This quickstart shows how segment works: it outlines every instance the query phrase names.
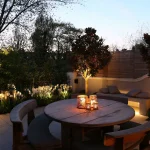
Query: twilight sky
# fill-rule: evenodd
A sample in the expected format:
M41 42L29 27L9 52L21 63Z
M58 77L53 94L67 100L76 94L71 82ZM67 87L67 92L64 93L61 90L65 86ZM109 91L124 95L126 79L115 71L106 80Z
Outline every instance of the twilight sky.
M116 45L120 48L129 48L132 42L133 44L134 40L135 39L143 35L141 34L143 33L149 33L150 31L150 13L149 9L150 5L150 0L82 0L82 5L76 4L75 4L71 6L60 6L56 9L53 10L54 14L54 18L59 19L59 20L72 23L75 27L84 29L87 27L92 27L96 29L97 30L97 34L101 37L102 36L105 40L105 44L112 45Z

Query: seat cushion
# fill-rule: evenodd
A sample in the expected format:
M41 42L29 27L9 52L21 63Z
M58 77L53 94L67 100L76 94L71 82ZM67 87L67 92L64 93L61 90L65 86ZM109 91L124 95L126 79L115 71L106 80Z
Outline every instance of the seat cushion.
M136 97L136 95L140 93L142 91L139 89L133 89L131 90L126 94L127 96Z
M107 87L105 88L101 88L100 91L102 93L108 94L109 92L108 88Z
M128 97L123 94L108 94L98 93L96 94L98 98L105 99L112 100L120 102L127 104L128 104Z
M120 92L117 87L118 86L110 85L109 84L108 89L110 94L119 94Z
M60 145L60 140L57 139L50 133L49 128L49 124L53 121L52 119L47 117L45 114L42 114L38 116L30 123L27 133L28 139L31 144L35 147L49 147L57 145Z
M140 93L139 93L135 96L138 98L143 98L147 99L150 98L150 93L148 92L142 92Z

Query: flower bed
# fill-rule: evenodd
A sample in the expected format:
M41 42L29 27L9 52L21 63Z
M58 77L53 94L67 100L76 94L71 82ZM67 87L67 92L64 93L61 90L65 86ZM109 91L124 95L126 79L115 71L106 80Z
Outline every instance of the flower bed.
M66 99L70 98L71 96L72 88L66 84L62 84L60 85L40 86L37 88L32 88L32 90L26 89L23 92L23 93L20 92L15 89L10 91L2 91L0 95L0 114L7 113L9 113L13 107L20 103L21 102L26 100L32 98L36 99L39 107L42 106L44 106L55 101Z

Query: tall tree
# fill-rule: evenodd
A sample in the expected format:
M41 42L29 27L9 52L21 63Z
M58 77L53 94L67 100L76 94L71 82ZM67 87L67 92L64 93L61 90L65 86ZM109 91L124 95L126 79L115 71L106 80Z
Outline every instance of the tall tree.
M61 80L66 78L67 81L67 78L66 73L71 70L70 64L68 60L69 56L71 52L71 43L70 39L75 39L79 35L82 33L82 29L78 29L73 26L73 25L69 23L65 23L61 22L62 23L58 23L55 30L54 37L53 48L56 50L51 53L53 57L52 59L53 59L55 63L53 64L56 66L52 68L54 68L55 76L53 77L57 77L55 81L58 81L59 78Z
M53 36L52 38L53 34L52 33L54 29L52 28L54 28L53 19L43 15L42 13L36 20L35 25L35 30L31 36L32 43L33 47L33 49L35 56L35 60L38 65L41 65L47 60L48 56L48 52L51 50L53 41Z
M51 18L48 17L43 14L42 14L37 18L35 26L35 31L32 35L31 37L33 45L33 49L35 57L35 61L36 63L39 67L40 73L42 73L41 77L42 80L51 78L51 80L54 84L63 83L67 80L66 72L68 70L67 55L71 48L70 38L76 37L81 31L80 29L76 29L72 24L55 21Z
M15 24L14 29L13 36L10 44L12 45L13 49L19 51L17 50L26 49L27 51L28 47L28 41L29 41L27 37L27 36L24 31L19 25L20 18L17 18L17 24Z
M138 45L138 47L142 56L144 62L145 61L146 62L149 73L148 74L150 77L150 35L147 33L145 33L143 38L144 42L143 42Z
M24 61L25 59L20 55L18 51L14 51L12 48L8 48L6 49L2 49L0 55L0 61L1 65L0 70L0 74L1 78L0 83L1 89L4 88L6 88L7 84L12 84L16 85L17 88L20 89L24 87L29 87L30 83L31 85L31 80L28 75L29 74L28 69L29 68L27 60L25 61Z
M16 19L21 16L25 18L25 20L29 20L27 19L34 17L36 14L41 12L46 6L50 7L54 7L55 6L59 4L57 3L66 4L75 2L75 0L0 0L0 33L4 31L10 24L17 24ZM24 22L20 23L21 26L25 26Z
M96 35L96 31L95 29L90 27L85 29L85 34L83 35L78 36L78 37L72 44L72 54L73 52L72 61L72 65L75 71L79 72L85 80L85 93L88 94L88 81L89 77L94 76L95 76L99 69L103 69L103 67L107 65L111 58L111 54L109 50L108 51L109 46L108 45L104 45L104 41L103 38L99 38L99 37L100 36Z

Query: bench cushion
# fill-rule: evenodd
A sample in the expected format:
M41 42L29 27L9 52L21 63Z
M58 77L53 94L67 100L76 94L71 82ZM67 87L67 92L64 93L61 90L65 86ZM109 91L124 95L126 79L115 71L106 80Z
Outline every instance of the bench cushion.
M106 94L102 93L98 93L96 94L98 98L105 99L112 100L120 102L127 104L128 104L128 97L126 95L122 94Z
M142 92L136 95L137 98L143 98L147 99L150 98L150 93L146 92Z
M50 132L49 129L49 125L53 120L49 118L44 114L42 114L38 116L30 123L27 133L28 139L31 144L35 147L50 147L60 145L60 140L56 139Z
M108 94L109 92L108 88L107 87L105 88L101 88L100 91L102 93Z
M127 96L134 97L142 91L139 89L134 89L130 90L127 94Z
M119 94L120 92L117 87L118 86L110 85L109 84L108 89L110 94Z

